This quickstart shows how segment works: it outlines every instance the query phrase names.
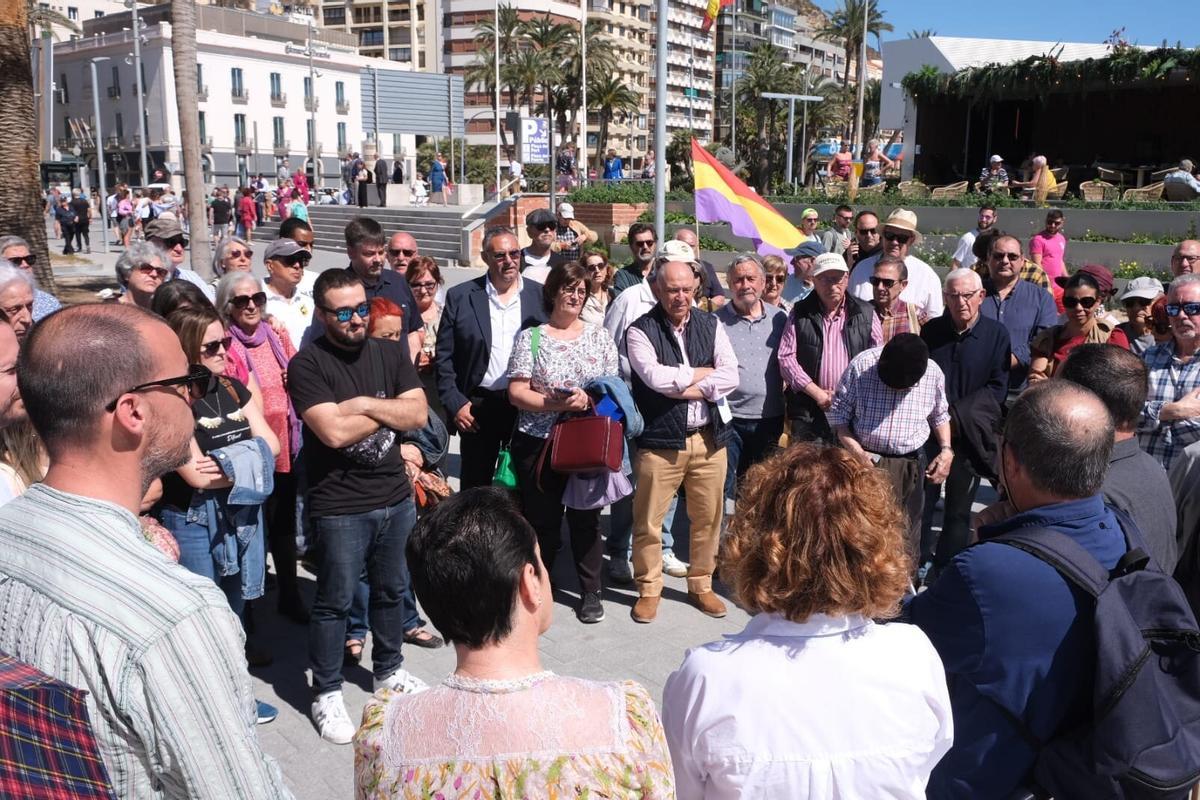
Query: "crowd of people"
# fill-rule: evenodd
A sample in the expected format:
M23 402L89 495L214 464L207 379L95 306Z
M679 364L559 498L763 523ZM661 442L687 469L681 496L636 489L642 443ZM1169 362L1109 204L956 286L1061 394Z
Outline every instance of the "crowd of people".
M306 629L314 726L324 741L355 745L359 798L600 795L619 797L1000 797L1057 780L1039 746L1092 723L1092 606L1070 578L1017 539L1054 530L1107 572L1144 549L1146 570L1175 578L1192 603L1200 599L1197 493L1200 488L1200 242L1183 241L1174 250L1170 285L1138 278L1117 295L1112 273L1096 264L1067 271L1061 212L1028 242L999 230L996 209L985 205L944 279L912 252L922 237L916 213L837 207L824 230L817 210L802 212L802 243L784 256L736 255L721 278L686 227L665 242L645 223L629 227L630 263L615 265L567 203L528 214L524 233L492 227L481 240L486 274L451 287L414 236L360 215L344 227L345 269L310 270L315 232L302 214L289 214L260 256L269 278L257 279L249 227L216 248L214 285L187 268L187 233L171 212L147 221L116 263L121 292L103 302L65 308L36 286L27 242L0 237L0 609L0 649L88 692L89 716L118 796L288 798L286 782L253 731L278 713L254 697L247 668L272 659L247 623L268 593L268 555L280 617ZM752 619L741 633L691 649L664 688L661 718L645 687L559 677L541 666L537 642L552 624L553 592L573 592L579 624L605 620L604 584L634 587L633 621L654 624L664 598L664 575L686 579L686 602L710 618L727 615L717 578ZM621 466L579 472L556 455L564 424L599 415L621 423ZM342 697L343 666L361 660L368 634L376 695L357 725ZM432 648L453 644L457 669L433 689L404 668L404 646ZM674 517L682 499L689 522L686 563L675 551ZM978 515L971 512L983 479L1001 498ZM301 561L317 576L310 606L297 581ZM574 579L557 567L565 520ZM450 436L460 439L457 475L449 469Z

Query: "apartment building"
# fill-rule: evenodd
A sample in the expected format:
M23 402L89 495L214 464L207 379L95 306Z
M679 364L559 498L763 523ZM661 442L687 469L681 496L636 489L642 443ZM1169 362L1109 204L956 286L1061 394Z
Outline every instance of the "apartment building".
M344 32L353 36L360 55L408 64L415 71L443 72L441 52L443 15L445 0L317 0L318 22L325 28Z

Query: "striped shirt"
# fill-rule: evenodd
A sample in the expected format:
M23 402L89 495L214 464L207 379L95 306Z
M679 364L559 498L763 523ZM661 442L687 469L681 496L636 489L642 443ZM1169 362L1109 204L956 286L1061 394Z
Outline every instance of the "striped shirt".
M950 418L943 371L934 361L929 360L925 373L913 387L900 391L887 386L879 376L877 366L883 347L877 347L862 352L852 359L839 385L827 417L830 425L847 427L865 450L883 455L897 456L909 453L922 447L929 437L932 429L948 422Z
M277 800L291 797L276 763L262 752L255 733L255 705L244 655L244 635L218 586L170 561L143 538L136 517L113 504L61 492L39 484L0 509L0 650L88 693L87 707L100 752L118 797Z

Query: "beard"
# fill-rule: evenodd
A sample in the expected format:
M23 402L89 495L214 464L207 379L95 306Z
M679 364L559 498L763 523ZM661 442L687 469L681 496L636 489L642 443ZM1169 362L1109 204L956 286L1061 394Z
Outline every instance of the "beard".
M357 332L351 333L343 330L339 327L326 326L326 336L337 346L343 349L350 350L357 350L364 347L367 337L367 329L364 324Z
M178 432L166 430L167 426L156 422L150 435L146 450L142 459L141 492L144 496L150 485L155 479L186 464L191 458L190 444L192 436L192 429L182 429Z

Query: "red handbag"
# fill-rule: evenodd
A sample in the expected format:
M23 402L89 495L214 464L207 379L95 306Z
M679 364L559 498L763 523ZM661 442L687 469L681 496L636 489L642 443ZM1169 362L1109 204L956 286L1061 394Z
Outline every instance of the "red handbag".
M622 424L606 416L591 414L566 418L556 423L542 450L536 470L539 482L543 466L548 454L552 471L563 473L584 473L621 470L624 452L624 437Z

